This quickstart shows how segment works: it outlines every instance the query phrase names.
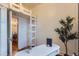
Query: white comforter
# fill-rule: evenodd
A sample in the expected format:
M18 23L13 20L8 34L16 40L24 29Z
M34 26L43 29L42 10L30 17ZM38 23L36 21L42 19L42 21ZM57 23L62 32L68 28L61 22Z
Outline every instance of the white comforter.
M27 51L28 49L18 52L17 52L15 56L54 56L60 53L58 52L60 51L59 48L60 48L57 44L53 44L52 47L48 47L44 44L42 45L40 45L33 48L29 51L29 54Z

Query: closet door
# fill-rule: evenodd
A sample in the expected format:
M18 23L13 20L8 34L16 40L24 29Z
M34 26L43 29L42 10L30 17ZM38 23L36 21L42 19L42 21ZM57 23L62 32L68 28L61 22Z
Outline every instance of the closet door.
M18 26L19 24L18 33L18 48L21 49L26 47L27 45L27 22L26 18L20 17L19 16L19 21Z
M7 8L2 7L1 9L0 7L0 55L5 56L7 55Z

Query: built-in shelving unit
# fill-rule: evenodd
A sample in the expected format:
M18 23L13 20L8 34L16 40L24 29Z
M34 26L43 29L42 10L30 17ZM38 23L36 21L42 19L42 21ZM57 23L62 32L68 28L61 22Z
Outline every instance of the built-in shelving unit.
M32 14L31 10L24 8L22 4L20 3L0 3L0 6L2 13L1 13L3 17L4 14L4 18L5 21L8 22L6 20L8 19L6 18L5 17L7 17L8 15L9 19L9 23L10 21L9 27L10 27L8 33L9 34L7 39L6 37L5 40L7 40L8 44L7 42L8 48L8 55L12 55L12 26L10 24L11 24L14 26L14 31L16 26L17 26L16 23L17 25L16 19L13 23L12 19L14 19L12 17L14 16L12 15L17 16L17 20L20 20L18 22L18 41L19 39L18 44L19 48L21 48L26 47L30 45L31 46L36 46L37 43L35 42L37 42L36 37L36 17L32 15ZM7 30L5 30L6 32L7 35ZM7 25L5 28L7 29ZM1 18L2 19L3 21L3 18ZM2 42L4 42L3 40Z
M36 18L37 17L33 16L31 18L31 35L32 33L31 37L32 41L31 39L32 43L32 46L36 46L37 42L36 44Z
M22 3L8 3L4 4L6 3L2 3L1 2L0 7L5 7L11 10L11 11L15 11L16 12L21 13L27 16L27 15L30 16L30 22L31 20L30 25L30 29L28 30L32 30L29 32L31 33L30 36L31 38L30 39L35 41L36 37L36 17L31 15L32 14L31 10L27 9L23 7ZM34 43L34 42L33 41L33 43Z

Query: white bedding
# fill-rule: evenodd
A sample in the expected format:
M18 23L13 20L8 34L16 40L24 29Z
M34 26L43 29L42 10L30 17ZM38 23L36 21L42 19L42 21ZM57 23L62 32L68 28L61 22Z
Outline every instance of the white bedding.
M59 54L60 49L59 51L60 47L56 44L53 44L52 47L48 47L44 44L42 45L40 45L33 48L28 52L30 53L27 53L27 49L22 51L17 52L15 56L54 56L58 54Z

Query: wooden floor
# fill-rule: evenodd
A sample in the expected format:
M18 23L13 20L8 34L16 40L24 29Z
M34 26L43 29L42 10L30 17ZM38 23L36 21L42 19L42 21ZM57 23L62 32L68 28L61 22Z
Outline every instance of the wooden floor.
M15 55L18 50L18 44L17 40L14 40L12 43L12 55Z

